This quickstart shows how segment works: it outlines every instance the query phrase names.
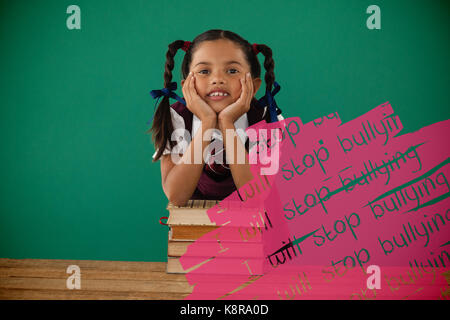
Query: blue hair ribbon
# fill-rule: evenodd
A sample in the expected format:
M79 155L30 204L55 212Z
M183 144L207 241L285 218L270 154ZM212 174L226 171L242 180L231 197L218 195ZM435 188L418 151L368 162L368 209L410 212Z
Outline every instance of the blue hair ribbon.
M151 96L155 99L158 99L155 104L155 108L158 103L159 99L163 96L167 96L167 97L175 99L181 103L185 105L186 105L186 103L184 99L180 97L174 92L177 88L177 83L175 82L170 82L168 88L164 88L160 90L154 90L150 91ZM152 118L146 123L149 124L152 122L154 115L152 115Z
M276 82L274 82L274 88L272 92L269 91L271 90L266 90L266 95L261 98L258 100L258 104L261 108L267 106L269 107L270 116L271 122L275 122L278 121L277 114L281 114L281 110L277 105L275 100L274 97L280 90L281 89L280 85Z

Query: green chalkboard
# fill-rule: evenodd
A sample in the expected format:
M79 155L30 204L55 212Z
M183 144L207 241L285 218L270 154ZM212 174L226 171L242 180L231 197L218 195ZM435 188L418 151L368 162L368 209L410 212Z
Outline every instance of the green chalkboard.
M263 43L271 47L274 54L276 81L282 86L276 100L285 117L300 116L304 123L336 110L343 121L348 121L387 101L391 103L407 132L450 118L449 90L450 78L448 1L364 1L358 0L328 1L229 1L224 2L184 1L106 1L17 0L0 2L0 37L1 157L0 258L18 258L165 261L167 253L167 229L157 222L165 213L167 200L161 187L159 163L152 163L151 157L154 152L146 122L152 117L155 102L149 94L150 90L162 88L165 57L168 43L178 39L189 40L209 29L233 30L252 43ZM374 3L380 8L381 29L368 29L366 22L370 15L365 10ZM68 29L66 21L70 4L80 7L80 29ZM176 57L174 81L180 82L180 66L184 52L180 52ZM265 87L264 83L256 96L261 98ZM182 95L179 84L177 94Z

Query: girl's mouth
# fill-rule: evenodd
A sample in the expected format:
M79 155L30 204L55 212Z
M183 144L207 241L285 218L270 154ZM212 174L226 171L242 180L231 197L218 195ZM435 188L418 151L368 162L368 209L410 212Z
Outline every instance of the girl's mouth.
M210 99L214 101L219 101L224 99L228 97L229 97L229 95L226 95L222 96L207 96L208 99Z

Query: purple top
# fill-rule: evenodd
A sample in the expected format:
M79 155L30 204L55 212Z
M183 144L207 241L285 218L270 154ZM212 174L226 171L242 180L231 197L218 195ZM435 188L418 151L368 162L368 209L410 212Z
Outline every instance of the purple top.
M196 188L190 199L222 200L236 190L235 184L228 166L225 162L221 170L211 170L211 168L206 165L204 167ZM175 112L183 118L186 130L188 130L192 138L192 133L194 118L193 113L183 104L178 101L170 106ZM250 109L247 113L248 127L266 118L269 113L265 112L267 107L261 108L256 105L256 99L253 98L251 104ZM249 143L247 138L245 146L248 153Z

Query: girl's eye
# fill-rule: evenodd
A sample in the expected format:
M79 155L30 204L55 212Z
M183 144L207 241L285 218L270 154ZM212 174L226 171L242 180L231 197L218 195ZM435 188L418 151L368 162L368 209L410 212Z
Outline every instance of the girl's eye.
M234 74L238 72L238 70L236 69L229 69L229 71L236 71L231 73ZM205 72L203 71L208 72L208 70L203 69L205 70L200 70L199 73L202 74L206 74L202 72Z

